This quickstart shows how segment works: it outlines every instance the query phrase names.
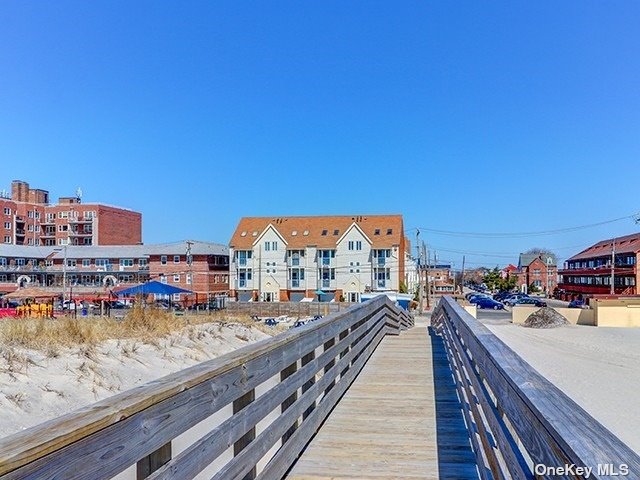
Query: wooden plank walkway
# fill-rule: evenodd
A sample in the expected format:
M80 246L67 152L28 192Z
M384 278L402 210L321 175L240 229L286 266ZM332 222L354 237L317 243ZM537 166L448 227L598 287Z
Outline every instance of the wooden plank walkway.
M287 478L293 480L358 479L362 480L397 479L477 479L476 467L444 348L439 337L430 336L426 327L416 327L398 336L385 337L354 383L350 387L291 470Z

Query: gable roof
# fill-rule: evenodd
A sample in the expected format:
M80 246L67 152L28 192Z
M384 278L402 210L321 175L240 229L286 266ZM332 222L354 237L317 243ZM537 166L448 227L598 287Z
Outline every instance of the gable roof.
M555 254L549 253L521 253L519 257L519 264L518 266L520 269L528 266L535 260L539 258L544 263L548 265L557 265L557 258ZM548 262L549 257L552 262Z
M615 239L615 250L616 254L629 253L636 253L640 252L640 233L637 233L629 235L603 240L598 242L575 255L569 258L567 261L607 256L611 256L612 244Z
M288 243L288 248L304 248L312 245L322 248L334 248L344 233L355 223L358 227L372 242L374 248L388 248L402 243L404 235L402 215L346 215L342 216L304 216L282 217L242 217L229 243L230 247L237 249L252 249L255 239L271 224Z

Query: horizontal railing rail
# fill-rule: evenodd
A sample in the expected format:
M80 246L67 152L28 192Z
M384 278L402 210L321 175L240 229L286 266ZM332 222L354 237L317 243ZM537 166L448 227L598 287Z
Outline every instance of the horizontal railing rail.
M137 478L166 479L190 479L214 462L225 460L221 455L233 447L233 455L212 478L219 479L253 478L278 479L284 475L367 361L383 337L388 334L396 334L413 325L412 317L382 296L332 315L170 375L0 440L0 479L109 479L133 465L137 465ZM233 407L233 414L178 454L172 456L172 440L223 408ZM256 387L276 378L275 385L256 397ZM275 411L278 416L259 432L258 424Z
M628 468L628 475L622 478L640 478L640 457L631 449L560 390L541 375L450 297L442 297L432 316L432 325L443 338L461 401L481 479L582 478L611 478ZM563 473L555 469L554 474L541 474L543 467L564 467L573 466ZM588 473L581 468L592 468Z

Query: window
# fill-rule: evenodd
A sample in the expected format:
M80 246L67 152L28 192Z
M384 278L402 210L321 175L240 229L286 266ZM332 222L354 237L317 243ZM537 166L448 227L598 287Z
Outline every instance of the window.
M392 228L388 228L386 234L388 235L392 235L393 231L393 229Z
M321 234L322 236L326 236L328 232L329 231L325 229L323 230L322 230Z
M362 241L349 241L348 244L348 250L352 250L361 251L362 249Z
M58 240L58 245L62 246L70 244L68 238L62 238Z
M293 231L292 231L291 235L293 236L297 236L297 231L295 230Z
M268 242L265 242L264 246L264 250L266 251L270 251L271 247L271 242L267 241Z
M354 241L348 241L348 250L354 250Z
M338 236L339 235L339 231L338 229L334 229L333 234L334 236Z
M146 267L148 264L148 260L145 258L140 258L139 260L138 258L138 263L139 267Z
M133 267L134 263L134 260L132 259L120 259L120 261L119 263L121 267Z
M5 207L4 210L4 214L7 215L11 215L11 208L9 208Z
M29 224L27 227L27 229L29 232L33 232L34 230L34 226L33 224Z
M38 232L40 232L40 225L36 225L35 227L35 231Z
M309 234L309 230L305 230L303 233L303 236L308 236Z
M11 228L11 222L5 222L4 224L4 228L10 230Z
M160 282L164 284L167 284L167 277L163 274L161 275L160 276Z
M96 259L95 262L95 266L98 267L105 267L109 264L109 260L107 259Z
M375 229L374 231L374 235L380 235L380 229Z
M273 251L277 251L278 249L278 243L279 242L275 241L270 242L272 243L272 249Z
M68 231L68 225L59 225L58 230L60 232L64 232Z
M33 240L32 238L28 238L28 245L33 245Z
M77 260L75 259L67 259L67 267L75 268L77 265Z
M67 219L69 216L69 212L67 211L62 211L58 213L58 218L63 219Z
M167 257L166 255L162 255L160 258L160 261L161 265L166 265L167 263Z
M245 237L247 233L246 231L242 231L241 233L241 237Z
M186 284L191 285L192 283L192 274L188 273L186 275Z
M173 263L180 263L180 256L178 255L174 255L173 259Z
M180 295L179 293L175 293L174 295L173 293L173 300L176 301L180 301Z
M9 244L13 242L11 242L11 237L9 236L4 236L4 242L5 244Z
M91 265L91 260L89 259L83 259L82 262L82 266L85 267L90 267Z
M173 278L173 282L175 283L179 283L180 281L180 275L178 274L174 274Z
M48 213L47 216L47 222L53 222L56 218L56 214L54 213Z
M34 211L31 211L31 210L27 212L27 217L30 218L34 218Z
M35 213L35 217L36 219L40 219L41 214L39 213L41 212L36 211Z

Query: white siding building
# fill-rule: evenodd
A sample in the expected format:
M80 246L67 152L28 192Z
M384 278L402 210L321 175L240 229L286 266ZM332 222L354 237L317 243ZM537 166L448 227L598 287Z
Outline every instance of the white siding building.
M248 217L241 220L230 242L230 283L231 295L242 301L299 301L305 298L324 301L339 300L357 302L363 292L387 290L399 291L401 281L405 281L405 244L402 217L398 215L370 215L365 216L281 217Z

